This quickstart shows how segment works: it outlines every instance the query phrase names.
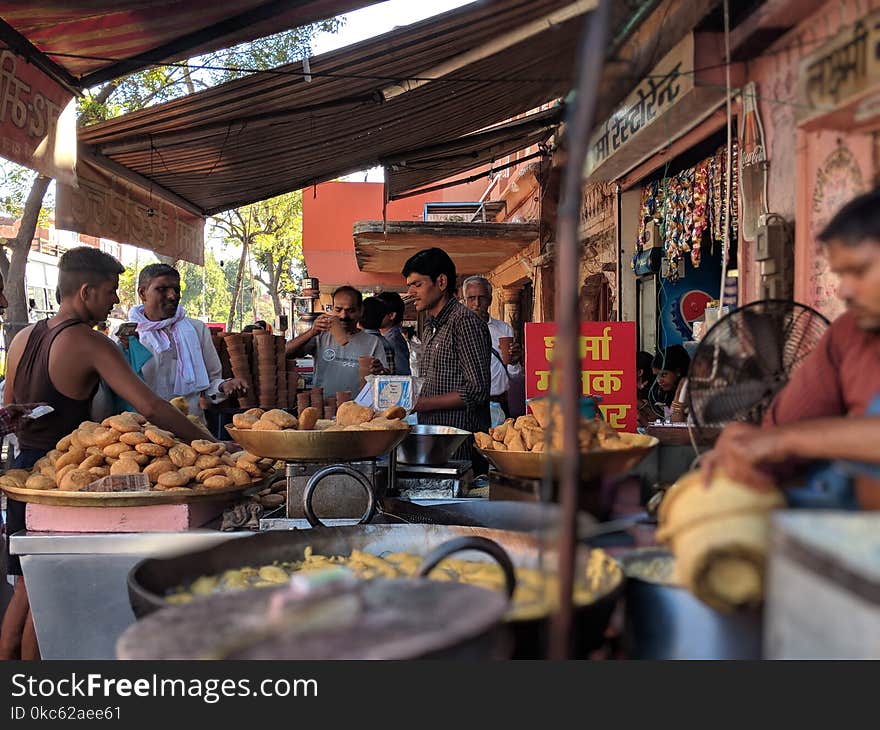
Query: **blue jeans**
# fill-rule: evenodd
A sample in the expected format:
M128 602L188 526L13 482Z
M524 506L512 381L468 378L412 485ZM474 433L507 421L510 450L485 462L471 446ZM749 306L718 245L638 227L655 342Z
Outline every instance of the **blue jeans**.
M6 537L7 571L8 575L23 575L19 558L10 554L11 536L16 533L25 529L25 516L26 504L13 499L7 498L6 527ZM47 453L44 449L37 449L23 448L14 462L13 468L20 469L31 469L35 463Z
M853 477L864 476L880 480L880 465L848 461L837 461L833 462L823 461L814 466L807 476L806 486L787 490L786 494L790 506L798 508L859 510L854 487ZM880 395L872 400L865 415L880 416Z

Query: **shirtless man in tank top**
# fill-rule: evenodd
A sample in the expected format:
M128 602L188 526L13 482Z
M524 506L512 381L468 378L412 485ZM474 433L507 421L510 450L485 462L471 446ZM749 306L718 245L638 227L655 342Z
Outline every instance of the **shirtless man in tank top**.
M4 399L5 404L43 402L55 408L54 412L35 422L19 434L21 452L16 462L17 468L30 468L36 460L53 448L55 443L89 417L91 401L101 380L151 422L187 441L209 437L178 410L152 392L131 369L114 342L92 327L106 318L119 299L116 293L119 275L125 269L116 259L98 249L81 247L67 251L59 261L58 291L60 308L54 317L29 326L16 335L9 348ZM40 657L19 562L15 556L10 556L8 572L17 576L15 593L7 609L0 632L0 659ZM8 499L8 536L24 528L24 504Z

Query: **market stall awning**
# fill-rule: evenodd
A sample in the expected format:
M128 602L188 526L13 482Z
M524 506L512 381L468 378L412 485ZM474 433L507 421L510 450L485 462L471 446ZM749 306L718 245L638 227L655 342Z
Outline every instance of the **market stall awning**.
M385 167L386 187L390 199L394 199L402 194L465 172L484 165L490 165L510 154L544 142L554 133L561 121L564 107L558 104L549 109L533 113L519 119L492 127L473 134L466 135L446 143L401 153L383 161Z
M0 2L0 40L63 83L74 88L87 88L160 62L190 57L314 22L372 4L378 0L100 0L41 0L37 2L19 2Z
M451 140L508 120L563 96L571 87L575 52L585 17L596 0L485 0L311 59L308 79L301 63L243 78L187 97L80 130L81 140L116 163L152 180L209 214L270 197L373 166L400 153Z
M391 222L383 225L383 221L359 221L353 228L356 258L361 271L399 274L408 258L424 248L439 247L446 251L454 261L459 274L478 274L488 272L530 245L538 237L538 224L528 223Z

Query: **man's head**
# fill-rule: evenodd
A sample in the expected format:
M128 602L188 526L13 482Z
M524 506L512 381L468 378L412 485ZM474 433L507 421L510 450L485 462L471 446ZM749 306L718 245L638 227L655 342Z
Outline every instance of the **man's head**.
M858 326L863 330L880 331L880 187L850 201L835 215L818 237L824 243L830 267L840 278L839 295L856 318Z
M488 279L481 276L471 276L465 280L462 287L465 304L470 310L476 313L486 321L490 320L489 310L492 300L492 286Z
M365 330L377 330L381 329L382 323L388 314L388 307L385 302L374 296L364 300L362 308L362 312L360 320L361 327Z
M455 264L446 252L438 248L430 248L418 252L405 263L402 274L406 279L409 293L418 311L433 311L454 296L456 285L456 273Z
M119 300L116 292L119 276L125 269L120 262L110 255L96 248L84 246L68 250L59 260L59 268L57 298L62 307L82 321L93 325L100 321L105 320Z
M144 306L144 313L150 321L161 321L175 316L180 300L181 293L179 272L173 267L167 264L157 263L144 267L139 274L138 283L138 294Z
M332 293L333 313L342 323L348 332L354 333L357 328L357 324L361 317L363 304L363 297L360 291L350 286L341 286Z
M652 365L653 372L656 377L659 388L666 392L675 390L681 378L687 375L690 363L690 357L684 347L680 345L673 345L656 354Z
M383 321L380 329L386 329L393 326L402 324L405 312L405 304L401 296L396 292L387 291L376 294L376 298L385 303L388 309L388 311Z

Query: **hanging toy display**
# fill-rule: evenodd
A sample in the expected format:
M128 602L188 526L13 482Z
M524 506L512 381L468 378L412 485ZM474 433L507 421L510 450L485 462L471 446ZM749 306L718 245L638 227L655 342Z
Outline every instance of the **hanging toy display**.
M694 175L693 198L693 227L691 235L691 261L694 268L699 268L701 259L701 241L708 224L708 208L709 170L711 157L700 163L695 169Z
M636 258L645 248L649 239L648 226L652 221L658 225L667 263L664 275L670 282L679 279L679 262L689 253L693 268L700 267L702 240L707 231L711 241L723 241L728 212L725 208L727 159L726 147L720 147L714 155L671 177L649 183L642 191L639 223L633 267ZM734 143L731 156L732 168L731 188L735 192L730 201L730 239L735 240L738 233L738 149Z

